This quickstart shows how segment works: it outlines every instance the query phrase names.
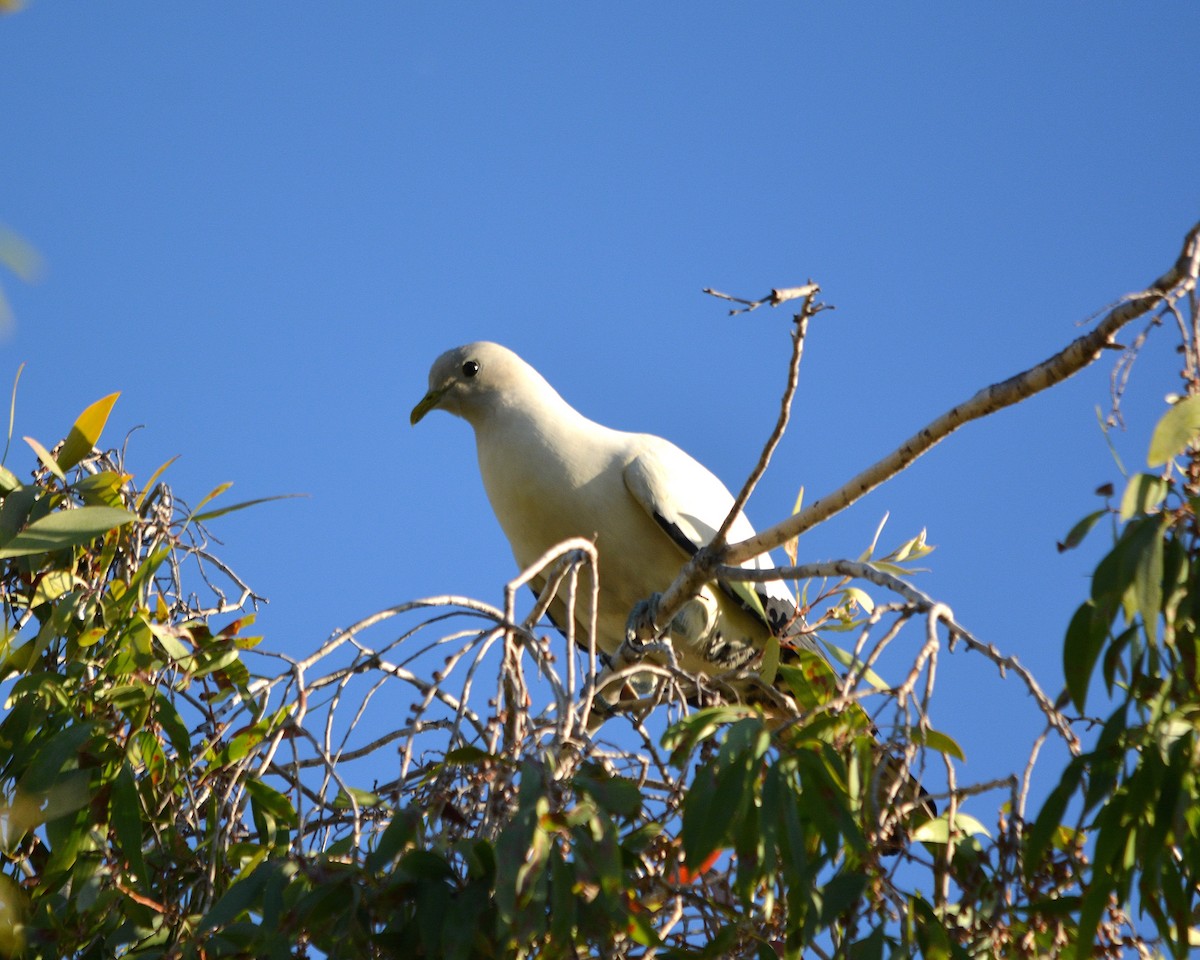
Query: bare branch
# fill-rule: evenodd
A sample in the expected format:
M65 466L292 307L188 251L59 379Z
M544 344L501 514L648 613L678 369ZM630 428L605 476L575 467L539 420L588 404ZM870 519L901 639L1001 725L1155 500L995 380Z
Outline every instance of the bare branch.
M1043 362L1004 381L984 388L969 400L950 409L913 435L900 447L823 498L816 500L797 514L746 541L730 546L722 559L734 565L776 548L849 506L870 491L912 464L915 460L964 424L997 412L1065 380L1095 361L1105 349L1114 346L1117 332L1128 323L1161 306L1168 305L1195 290L1200 272L1200 222L1187 233L1182 251L1173 267L1141 293L1131 295L1108 313L1093 330Z
M791 288L774 288L767 296L757 300L749 300L737 297L709 288L703 288L702 292L720 299L745 305L743 309L734 309L730 311L730 316L750 312L764 305L777 306L792 300L810 297L818 293L820 289L818 285L810 282L802 286Z

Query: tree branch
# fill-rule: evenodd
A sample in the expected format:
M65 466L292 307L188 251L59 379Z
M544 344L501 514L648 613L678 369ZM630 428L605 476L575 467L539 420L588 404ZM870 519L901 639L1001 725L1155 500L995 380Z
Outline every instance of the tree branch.
M964 424L1001 410L1069 378L1096 360L1104 349L1113 347L1116 333L1129 322L1194 290L1200 273L1200 222L1187 233L1181 254L1171 270L1153 282L1145 291L1127 297L1101 320L1093 330L1043 362L1004 381L985 388L964 403L954 407L917 432L901 446L827 496L816 501L793 516L750 539L728 547L721 560L735 565L778 547L840 511L912 464L915 460Z

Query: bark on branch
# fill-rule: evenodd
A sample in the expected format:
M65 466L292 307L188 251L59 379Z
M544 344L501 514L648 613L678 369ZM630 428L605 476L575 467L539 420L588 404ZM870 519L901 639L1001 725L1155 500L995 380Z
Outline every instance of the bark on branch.
M1141 292L1127 296L1088 332L1045 361L1008 379L985 388L966 401L951 408L910 437L901 446L824 497L818 499L793 516L747 540L714 550L706 548L698 552L660 599L656 621L663 628L688 599L713 578L715 569L721 564L736 565L778 547L839 512L912 464L915 460L960 427L1028 398L1076 374L1097 359L1105 349L1114 347L1116 334L1123 326L1161 306L1168 306L1196 289L1200 268L1200 222L1187 233L1181 253L1172 268Z

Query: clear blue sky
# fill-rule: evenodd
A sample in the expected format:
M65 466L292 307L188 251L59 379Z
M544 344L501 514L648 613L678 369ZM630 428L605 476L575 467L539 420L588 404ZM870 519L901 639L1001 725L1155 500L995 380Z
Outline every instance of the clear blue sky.
M16 429L52 444L88 402L120 389L109 440L138 424L129 462L143 479L170 455L177 492L195 500L221 481L236 481L230 500L294 491L312 495L218 520L227 558L272 602L259 617L269 645L299 654L354 619L403 600L453 591L497 602L514 563L480 487L469 428L439 413L412 431L406 419L436 354L467 339L496 339L522 352L581 410L606 424L667 435L733 485L748 471L773 418L786 364L788 315L775 310L729 319L704 285L751 297L813 277L838 310L820 316L809 339L793 427L749 511L760 526L783 517L803 484L811 498L832 489L955 402L1046 357L1076 335L1089 315L1166 270L1200 209L1200 94L1194 2L1142 4L290 4L35 3L0 22L0 220L35 244L48 268L36 286L2 275L18 326L0 347L0 382L24 362ZM918 584L952 606L963 624L1033 667L1049 689L1061 686L1060 641L1102 544L1061 557L1054 542L1098 502L1091 490L1116 476L1093 410L1107 401L1109 361L1060 388L966 430L801 544L803 558L857 556L886 510L890 546L926 527L937 548ZM966 780L1004 774L1022 760L1040 720L1027 696L974 656L943 659L935 720L967 748ZM1171 331L1157 333L1132 375L1121 454L1136 467L1175 371Z

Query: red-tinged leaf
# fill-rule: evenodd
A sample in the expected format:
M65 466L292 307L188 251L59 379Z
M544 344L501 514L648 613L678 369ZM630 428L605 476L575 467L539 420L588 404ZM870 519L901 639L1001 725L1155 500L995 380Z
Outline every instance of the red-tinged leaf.
M228 490L233 485L233 481L227 481L217 486L199 501L186 520L184 524L192 522L200 512L201 508Z
M223 638L227 639L236 635L245 627L253 623L257 617L253 614L250 614L236 619L228 624L218 632L217 636Z
M690 868L685 864L680 864L676 871L675 880L681 884L689 884L694 882L713 867L724 852L724 848L717 848L695 868Z

